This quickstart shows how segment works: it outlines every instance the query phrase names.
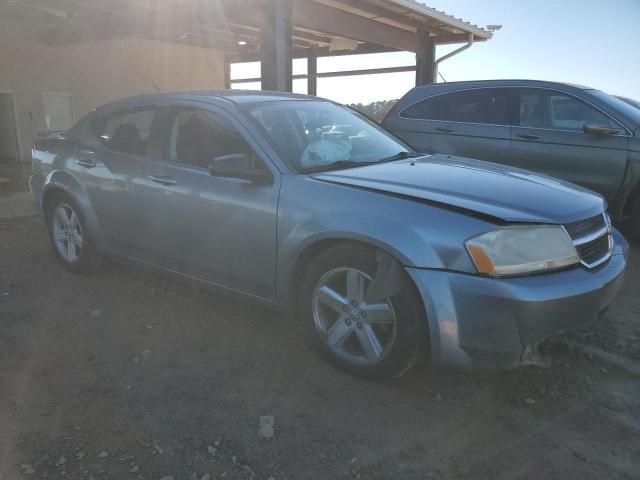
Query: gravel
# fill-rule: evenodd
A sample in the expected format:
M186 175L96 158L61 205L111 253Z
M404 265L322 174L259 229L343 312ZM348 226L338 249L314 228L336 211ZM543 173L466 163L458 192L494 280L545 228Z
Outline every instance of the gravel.
M363 480L541 478L571 480L600 480L606 478L639 478L638 435L640 343L640 249L634 248L621 295L601 319L589 328L549 340L544 347L552 362L550 369L527 368L504 372L436 370L423 363L399 379L384 383L364 382L334 369L311 349L298 322L251 301L196 288L191 284L134 267L108 263L95 275L72 275L60 267L52 256L43 225L35 218L12 221L0 232L0 270L7 297L0 297L0 469L4 480L26 478L58 479L207 480L248 480L252 478L270 480L359 478ZM88 311L103 310L97 321L88 321Z

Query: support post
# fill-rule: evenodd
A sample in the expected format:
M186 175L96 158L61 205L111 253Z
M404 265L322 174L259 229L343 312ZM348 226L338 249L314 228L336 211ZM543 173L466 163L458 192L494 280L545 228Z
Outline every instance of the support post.
M307 59L307 73L308 91L308 95L317 96L317 57L315 52L311 49L309 49L309 53Z
M418 31L418 46L416 56L416 86L426 85L435 83L436 79L435 62L435 45L432 38L427 31Z
M228 58L225 55L224 62L224 88L227 89L231 89L231 64Z
M262 89L291 92L292 88L292 26L291 22L292 10L292 0L267 0L263 3L260 33L261 45L260 49L261 57L261 67Z

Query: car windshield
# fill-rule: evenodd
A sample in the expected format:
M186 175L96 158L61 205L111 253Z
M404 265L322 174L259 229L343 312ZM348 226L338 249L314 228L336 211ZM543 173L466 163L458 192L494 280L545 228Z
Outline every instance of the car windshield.
M640 109L640 101L625 97L616 97L618 98L626 103L627 103L635 107Z
M251 106L248 110L249 117L257 124L283 158L298 172L305 173L364 165L381 162L386 160L404 158L411 155L412 151L408 146L384 131L371 121L347 108L325 101L295 101L265 102Z
M636 125L640 125L640 109L625 101L619 98L599 90L592 90L591 93L595 96L623 114L632 120Z

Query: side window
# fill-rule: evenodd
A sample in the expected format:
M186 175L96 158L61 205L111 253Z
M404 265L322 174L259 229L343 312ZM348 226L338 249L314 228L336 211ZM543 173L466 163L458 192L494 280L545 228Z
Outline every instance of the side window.
M520 126L532 128L544 128L548 129L582 131L585 123L591 123L601 126L605 126L613 128L621 128L614 121L590 105L574 97L557 92L533 89L526 89L521 91L520 100Z
M98 119L92 123L92 129L97 138L108 148L117 152L142 156L146 154L147 145L150 137L151 128L156 112L156 108L138 108L119 111Z
M431 97L413 104L401 111L400 116L404 118L427 120L444 120L443 109L443 99L449 95L440 95L442 96Z
M171 162L207 169L214 159L223 156L238 154L246 155L253 163L254 168L267 169L257 158L252 148L238 131L224 119L208 111L192 108L180 108L175 110L171 120L169 134L165 151L165 159Z
M401 116L408 118L484 124L503 125L509 125L509 93L507 89L476 89L451 93L429 98L410 106L402 112Z

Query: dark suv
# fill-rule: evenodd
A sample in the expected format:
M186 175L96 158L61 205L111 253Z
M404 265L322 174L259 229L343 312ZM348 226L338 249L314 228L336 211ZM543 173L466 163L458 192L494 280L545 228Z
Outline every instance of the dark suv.
M413 88L397 103L383 120L383 125L421 152L433 152L481 159L539 172L578 184L598 192L607 199L611 216L619 221L624 217L631 217L634 233L640 236L640 110L621 100L598 90L566 84L526 80L496 80L447 83Z

